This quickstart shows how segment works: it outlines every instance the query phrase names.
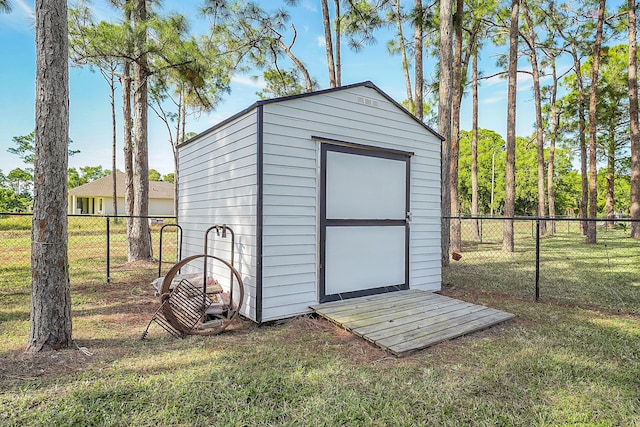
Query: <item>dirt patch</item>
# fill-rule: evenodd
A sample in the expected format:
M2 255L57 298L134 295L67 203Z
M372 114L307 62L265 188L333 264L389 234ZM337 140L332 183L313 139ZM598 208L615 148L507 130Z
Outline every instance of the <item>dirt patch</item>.
M131 356L140 351L158 351L192 345L189 338L184 341L172 338L157 325L152 324L148 340L141 343L140 337L160 304L148 276L106 284L86 284L73 287L72 299L77 303L73 310L75 348L65 350L35 354L25 353L21 350L10 350L0 354L6 360L0 367L0 384L8 387L20 383L76 374L82 371L99 370L123 358ZM248 334L264 332L273 327L284 328L285 332L282 339L298 342L300 346L315 346L318 340L322 340L324 345L337 353L350 365L373 365L378 368L385 369L400 365L423 363L425 357L439 358L441 354L460 351L460 347L467 339L498 338L507 333L509 326L491 328L473 336L445 343L398 358L366 340L351 333L323 318L313 315L304 315L293 318L261 325L239 317L220 335L202 339L218 340L216 346L243 346ZM441 294L476 303L490 302L495 308L507 303L514 298L467 288L445 286ZM87 348L84 352L77 348Z
M412 356L399 358L370 342L315 314L309 314L276 322L276 324L283 325L288 329L288 333L292 340L302 340L305 335L320 333L328 336L327 344L348 363L354 366L363 365L374 365L378 368L384 369L403 364L409 364L413 362Z
M50 351L38 353L33 353L22 351L14 351L1 354L5 361L0 366L0 383L4 387L8 388L13 384L38 381L50 378L62 376L80 371L93 362L91 356L76 348L56 351Z

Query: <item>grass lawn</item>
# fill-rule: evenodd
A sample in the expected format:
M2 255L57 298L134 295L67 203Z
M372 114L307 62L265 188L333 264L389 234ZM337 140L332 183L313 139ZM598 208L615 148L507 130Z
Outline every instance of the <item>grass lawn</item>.
M578 222L558 222L556 235L542 236L540 240L540 270L539 284L541 301L552 301L556 303L630 314L640 314L640 241L629 238L629 231L602 227L598 227L598 244L584 245ZM515 223L515 253L502 252L502 221L483 219L483 242L476 242L471 239L470 220L463 222L463 247L461 260L451 262L451 266L443 272L443 283L473 285L474 288L531 300L535 298L536 243L532 233L532 221L520 221Z
M148 340L138 340L158 303L148 282L154 277L151 267L108 285L91 282L72 285L74 336L78 347L86 347L91 356L76 349L33 355L23 353L29 330L29 289L25 284L3 280L4 270L0 271L0 358L0 425L118 425L315 426L457 426L461 425L488 426L640 426L640 324L638 286L615 293L627 299L624 306L612 302L611 292L599 293L596 279L583 285L590 304L545 296L540 303L533 303L528 285L519 284L529 278L528 263L507 262L501 267L492 267L467 249L461 261L445 272L444 294L516 314L515 320L398 359L323 320L306 316L262 326L240 320L231 330L215 337L192 337L175 340L158 327L152 327ZM611 277L608 269L594 279ZM512 287L522 286L522 293L513 291Z
M107 220L102 216L69 216L68 231L68 247L70 278L72 284L105 283L107 276ZM30 275L31 215L0 215L0 264L3 270L0 274L0 289L19 283L26 284L30 283ZM124 218L109 218L109 252L110 256L109 277L115 281L129 280L130 276L139 270L139 266L127 264L127 249L126 222ZM177 255L176 244L178 237L174 227L163 230L163 271L166 272L176 261ZM158 260L160 253L160 230L163 224L151 223L150 227L153 257ZM146 270L150 273L157 275L157 265ZM165 224L173 223L173 218L165 218Z

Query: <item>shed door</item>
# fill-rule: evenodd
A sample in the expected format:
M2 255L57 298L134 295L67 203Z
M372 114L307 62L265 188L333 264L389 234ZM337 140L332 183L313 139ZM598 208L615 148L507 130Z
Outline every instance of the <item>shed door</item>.
M320 302L331 301L404 289L408 289L409 230L407 221L409 206L409 156L400 153L326 144L321 145L321 211L320 226L321 230L320 255Z

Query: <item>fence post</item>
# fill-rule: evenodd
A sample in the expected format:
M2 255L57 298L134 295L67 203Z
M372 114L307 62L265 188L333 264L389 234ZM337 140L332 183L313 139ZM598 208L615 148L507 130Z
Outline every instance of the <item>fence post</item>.
M107 216L106 219L106 276L107 284L111 283L110 272L110 217Z
M539 288L540 266L540 219L536 219L536 261L535 284L535 301L538 302L539 300L540 289Z

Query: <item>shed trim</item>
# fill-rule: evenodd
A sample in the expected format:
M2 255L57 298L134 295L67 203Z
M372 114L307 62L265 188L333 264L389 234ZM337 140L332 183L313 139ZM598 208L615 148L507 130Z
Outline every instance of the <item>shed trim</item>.
M263 273L263 203L263 190L264 186L263 177L263 163L264 139L263 135L264 119L263 105L258 105L256 113L257 117L257 139L256 143L257 149L257 154L256 171L257 175L256 226L257 233L256 238L256 320L257 324L262 322L263 301L263 285L262 281Z
M320 186L319 251L320 251L318 283L319 292L318 299L320 303L409 289L410 273L410 230L409 225L410 203L410 161L413 153L396 150L390 150L373 146L366 146L340 141L338 145L318 137L312 137L312 139L320 139L324 142L320 146L321 159ZM327 219L327 151L358 155L376 157L405 162L405 207L407 214L406 219ZM326 251L327 247L326 236L327 227L349 227L351 226L404 226L404 283L392 284L379 287L344 292L336 294L327 294L326 279Z
M405 157L410 157L415 155L415 153L401 150L386 148L351 142L330 138L319 136L312 135L311 139L321 142L325 142L335 146L350 147L360 149L392 154L399 155Z

